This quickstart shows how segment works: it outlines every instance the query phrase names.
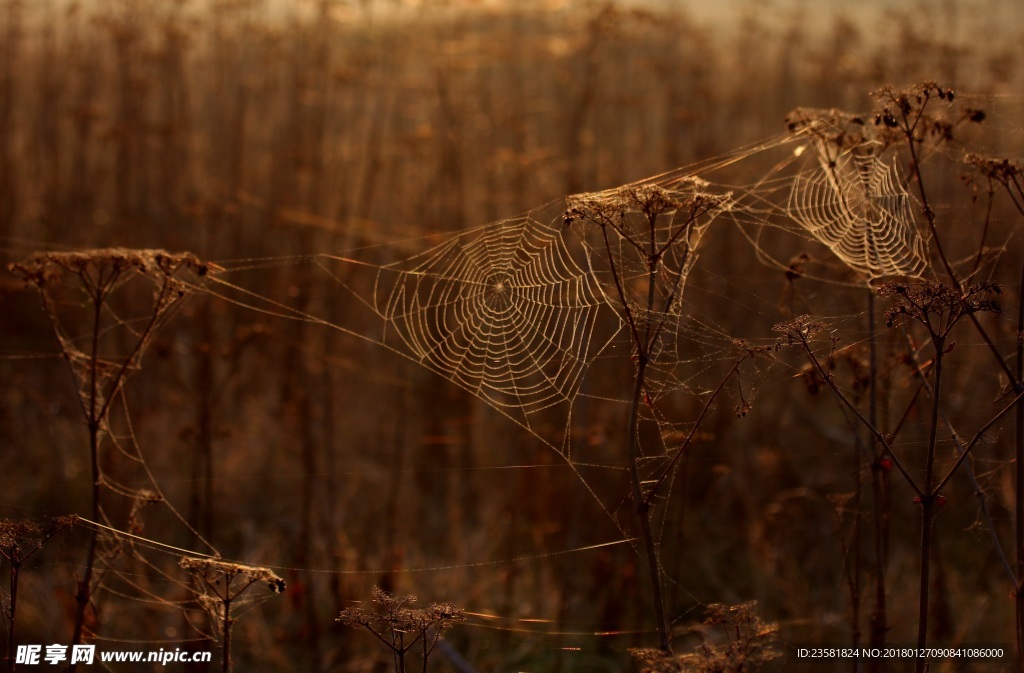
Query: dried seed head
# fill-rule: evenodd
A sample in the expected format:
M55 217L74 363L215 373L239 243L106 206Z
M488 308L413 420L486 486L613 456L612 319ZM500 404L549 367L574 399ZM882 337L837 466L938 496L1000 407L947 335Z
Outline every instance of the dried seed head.
M68 273L78 275L100 271L117 274L133 271L149 277L171 276L182 270L189 269L200 275L200 271L204 266L195 255L188 253L172 253L158 249L106 248L71 252L46 252L34 254L19 262L9 265L9 269L26 280L37 285L43 285Z
M797 317L791 320L782 322L777 324L772 328L774 332L781 333L786 345L792 345L798 343L804 343L817 334L825 330L825 324L805 314Z
M442 637L445 631L465 619L464 611L456 607L451 603L436 603L422 609L411 608L416 602L416 597L412 595L401 596L389 593L378 587L373 587L371 594L375 608L352 607L342 610L336 620L346 626L366 628L377 633L388 631L394 634L417 633L424 637L429 633L438 638Z
M41 523L27 520L20 520L0 519L0 554L13 563L21 562L39 550L52 537L73 527L79 518L75 515L67 515L46 520Z
M1006 158L986 157L975 154L968 154L963 159L964 163L978 171L985 177L1005 185L1012 181L1024 175L1024 163Z
M254 581L266 583L271 591L275 593L284 593L286 586L285 581L270 569L265 567L252 566L206 558L183 556L179 563L179 567L193 574L210 579L216 577L225 579L230 582L233 578L242 577Z
M787 129L794 134L808 136L819 143L841 150L862 146L869 140L862 115L835 109L796 108L786 116Z
M653 220L659 216L672 213L685 213L690 220L695 220L699 217L716 214L728 210L732 202L732 193L715 194L708 191L709 183L699 178L690 175L673 184L670 188L655 184L635 184L601 192L579 194L568 197L562 219L564 225L568 226L576 222L590 222L602 226L619 224L629 213L640 214Z
M886 326L893 327L902 315L928 326L932 318L940 319L950 326L964 316L980 312L1001 313L1001 306L993 297L1001 294L1001 286L991 282L978 283L959 290L948 284L932 281L920 281L910 284L900 281L891 281L880 284L877 292L879 297L896 299L894 303L885 313Z

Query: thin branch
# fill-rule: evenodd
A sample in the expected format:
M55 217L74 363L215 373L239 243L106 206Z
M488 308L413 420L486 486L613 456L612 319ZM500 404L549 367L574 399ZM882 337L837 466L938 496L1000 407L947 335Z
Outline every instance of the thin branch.
M881 445L917 496L924 496L924 493L894 452L885 435L879 431L841 391L828 373L824 370L805 339L800 339L801 344L821 376L839 398L855 415Z
M648 506L652 503L656 492L671 472L677 461L682 457L689 446L697 431L701 426L704 418L710 409L713 402L727 383L737 371L740 365L747 356L745 356L736 362L712 393L702 409L690 431L667 465L663 469L660 476L648 493L644 501Z

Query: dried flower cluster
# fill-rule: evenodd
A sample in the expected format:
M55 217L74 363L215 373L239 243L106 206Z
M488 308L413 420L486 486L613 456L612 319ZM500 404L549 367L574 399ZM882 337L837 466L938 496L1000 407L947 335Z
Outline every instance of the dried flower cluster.
M865 123L863 116L836 109L825 110L806 108L796 108L789 113L785 119L789 132L799 135L807 135L827 145L834 146L840 151L863 146L870 140L871 132Z
M464 611L455 607L452 603L435 603L421 609L412 607L418 600L414 595L397 596L374 586L371 593L374 608L351 607L342 610L336 621L352 628L362 628L373 635L390 649L394 658L395 673L406 673L406 654L416 646L419 652L423 671L427 670L429 659L437 643L451 627L465 619Z
M12 564L20 563L39 550L49 540L56 535L72 528L77 521L78 517L74 515L67 515L51 519L42 524L32 521L20 520L0 519L0 554Z
M985 177L1005 185L1024 176L1024 163L1005 158L985 157L975 154L966 154L963 160L965 164L974 168Z
M635 649L630 651L642 673L745 673L759 670L762 665L781 655L776 648L778 624L763 622L758 614L756 600L738 605L711 604L707 608L706 625L719 628L721 635L717 641L706 640L699 645L694 652L677 655L654 649Z
M916 143L949 141L953 139L955 127L964 122L981 123L986 117L984 111L971 108L962 108L958 115L935 114L927 108L938 99L952 105L956 95L952 89L940 87L935 81L926 81L903 88L887 86L870 94L879 102L873 120L877 127L889 129Z
M981 312L1001 313L1000 304L992 296L1001 294L1000 286L991 282L983 282L966 287L961 290L947 284L933 281L910 283L899 281L890 281L879 285L878 296L885 298L895 298L895 303L884 313L887 326L892 327L903 315L926 326L930 331L941 335L947 333L961 317Z
M265 567L251 566L205 558L183 556L179 563L179 567L208 581L216 581L223 578L229 585L234 578L242 578L247 580L251 583L260 582L266 583L269 589L275 593L283 593L287 587L285 581L271 570Z
M652 221L663 214L674 213L684 213L688 222L702 216L726 209L731 201L731 194L713 194L706 191L708 183L698 178L690 177L671 190L657 185L647 184L631 185L604 192L582 194L569 197L563 216L563 223L567 226L577 222L589 221L602 226L617 226L628 213L638 213Z
M68 273L85 278L93 278L97 284L110 277L133 271L148 277L173 276L181 270L188 269L203 277L209 269L192 253L172 253L157 249L146 249L106 248L101 249L67 252L46 252L34 254L19 262L12 264L8 267L29 282L40 287L44 286Z
M784 345L792 345L805 343L817 334L825 330L825 324L807 314L776 324L772 330L782 335L776 345L776 350Z
M465 619L463 611L457 608L451 603L436 603L421 609L411 607L418 601L415 595L396 596L377 587L373 587L371 595L376 607L370 609L359 607L352 607L342 610L336 621L350 627L362 627L379 632L388 631L398 633L422 633L435 628L442 633Z

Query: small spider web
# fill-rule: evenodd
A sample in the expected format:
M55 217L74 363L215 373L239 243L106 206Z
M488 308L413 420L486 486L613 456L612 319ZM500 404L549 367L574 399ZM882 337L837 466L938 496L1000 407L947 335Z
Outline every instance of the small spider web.
M928 267L927 244L920 234L914 218L912 197L902 185L895 157L885 158L873 152L847 150L833 159L820 141L816 143L817 167L795 176L786 209L788 215L833 252L846 266L871 279L889 276L919 277Z

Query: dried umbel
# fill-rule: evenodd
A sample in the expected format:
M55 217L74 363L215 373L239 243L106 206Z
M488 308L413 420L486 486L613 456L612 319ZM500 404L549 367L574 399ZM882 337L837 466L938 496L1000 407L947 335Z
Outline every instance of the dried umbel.
M693 652L677 655L654 649L635 649L630 651L637 663L642 673L745 673L757 671L766 663L781 655L776 647L778 627L776 623L766 623L758 616L756 600L736 605L713 604L707 605L707 614L704 623L721 631L721 638L714 638L718 634L710 630L711 637L706 638Z
M874 116L874 123L882 132L886 129L915 143L939 143L952 140L957 126L964 122L981 123L986 117L984 111L971 108L954 109L953 104L956 95L952 89L942 87L933 81L925 81L906 87L886 86L871 93L878 103ZM945 109L937 113L931 105L938 101L946 104Z
M1005 185L1021 180L1024 175L1024 162L1012 160L1007 158L986 157L975 154L966 154L963 159L964 163L973 168L986 178Z
M185 556L180 559L179 567L210 582L225 580L229 585L233 579L240 579L247 584L264 582L273 593L283 593L286 588L286 582L267 567L251 566L228 562L207 558Z
M199 276L206 275L208 268L192 253L171 253L158 249L104 248L100 249L66 252L43 252L34 254L19 262L9 265L10 270L38 287L43 287L70 274L79 277L89 286L101 286L130 272L153 278L175 275L189 269Z
M587 251L589 262L606 289L606 296L633 329L645 330L650 323L653 332L672 331L682 305L681 299L686 280L696 261L703 234L714 219L734 205L731 193L717 194L708 191L708 183L691 175L660 184L635 184L601 192L569 196L562 216L564 225L583 224L577 231ZM661 301L650 302L647 284L653 284ZM627 283L627 279L647 277L647 282Z
M22 566L26 561L40 551L45 544L56 535L73 527L78 519L74 514L50 519L41 524L33 521L0 519L0 553L9 563L9 590L7 594L7 604L3 610L7 629L7 661L12 663L10 670L14 671L16 637L15 626L17 619L19 578Z
M459 622L464 621L464 612L450 603L434 603L423 609L411 607L417 602L417 597L413 595L397 596L377 587L372 587L371 594L375 608L350 607L342 610L336 621L350 627L362 627L373 630L392 631L398 633L417 633L436 628L439 632L443 633Z
M48 541L56 535L72 528L78 519L76 515L67 515L54 518L42 523L24 520L0 519L0 554L12 564L18 564L37 552Z
M782 346L806 343L816 335L826 329L825 324L809 315L805 314L785 322L777 323L772 330L782 335L777 343L777 348Z
M894 281L881 284L878 290L879 297L895 299L893 305L885 312L886 325L892 328L902 315L926 326L929 330L941 335L947 333L962 317L980 312L1001 313L1001 307L993 297L1001 294L1001 286L990 282L983 282L958 289L950 285L933 281L923 281L912 283Z
M221 673L227 673L232 670L232 631L236 618L232 612L237 610L240 604L240 598L253 584L264 583L272 593L280 594L286 590L285 581L268 568L241 564L205 557L182 556L178 566L198 579L200 586L196 601L213 619L220 631L223 645Z
M10 270L39 292L63 351L78 385L83 388L95 380L101 383L93 389L80 391L87 406L99 401L100 410L108 403L129 373L138 367L140 359L156 332L173 313L173 309L196 288L197 281L207 273L207 266L191 253L170 253L164 250L146 249L107 248L81 251L37 253L9 266ZM138 279L144 279L153 285L152 297L148 299L136 296L124 308L111 302L116 291ZM130 333L136 342L124 358L107 356L99 360L94 354L102 349L100 341L121 345L120 328ZM93 343L86 347L80 347L81 322L92 321ZM102 383L110 380L110 386L105 388ZM86 302L77 301L85 294Z
M464 611L449 603L434 603L425 608L415 608L416 596L412 595L397 596L374 586L371 592L373 607L350 607L341 611L336 621L352 628L363 628L387 646L392 652L396 673L404 673L406 665L406 655L415 648L419 652L422 662L422 670L426 672L429 659L437 643L451 627L465 619Z
M601 226L620 226L624 217L631 213L639 214L651 222L663 215L675 213L678 220L682 216L686 222L727 209L731 201L731 194L714 194L707 191L708 183L698 178L690 177L669 188L651 184L629 185L609 191L570 196L567 200L567 207L563 214L563 223L568 226L576 222L591 222Z
M796 108L789 113L785 120L789 131L794 134L808 136L821 143L842 151L865 146L872 140L872 131L865 123L863 116L857 114L835 109L826 110L806 108Z

